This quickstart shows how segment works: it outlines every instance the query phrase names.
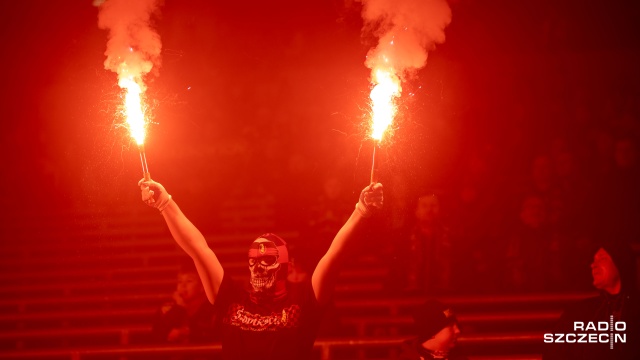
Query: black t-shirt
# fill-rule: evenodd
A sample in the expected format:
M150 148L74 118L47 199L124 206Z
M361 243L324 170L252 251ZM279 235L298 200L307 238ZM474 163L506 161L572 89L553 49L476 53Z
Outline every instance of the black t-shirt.
M222 322L222 346L223 358L229 360L246 360L250 359L271 360L302 360L310 357L321 318L322 311L315 297L310 281L305 282L294 286L289 284L287 295L283 300L271 303L257 304L250 300L249 292L225 274L215 302L216 311Z

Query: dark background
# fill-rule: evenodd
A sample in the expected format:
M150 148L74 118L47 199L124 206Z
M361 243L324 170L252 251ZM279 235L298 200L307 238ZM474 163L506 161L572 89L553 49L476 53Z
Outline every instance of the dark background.
M344 196L354 202L368 178L372 145L366 134L369 84L364 58L376 40L361 33L360 3L348 1L303 1L233 2L190 0L166 0L154 22L163 42L162 64L155 76L148 76L148 98L154 123L149 129L146 148L152 177L164 184L188 213L206 212L227 198L269 193L276 197L282 217L293 217L315 200L327 178L336 175L347 190ZM446 31L447 41L429 54L428 65L406 84L394 135L380 151L380 177L390 197L413 197L426 189L448 187L461 181L474 153L488 158L490 182L508 185L527 175L533 156L559 136L570 142L597 127L607 128L628 114L632 125L611 130L632 133L637 130L640 34L638 5L631 1L551 1L461 0L452 2L453 21ZM2 108L2 199L4 219L25 214L141 207L136 182L142 177L137 150L114 115L121 102L115 74L103 69L107 33L97 27L97 9L88 1L28 1L0 3L0 46L2 50L0 92Z

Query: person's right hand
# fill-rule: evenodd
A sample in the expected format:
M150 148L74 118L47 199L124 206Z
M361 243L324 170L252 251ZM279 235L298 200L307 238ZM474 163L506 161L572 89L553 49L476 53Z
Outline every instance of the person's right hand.
M159 183L152 180L147 180L143 178L138 183L141 189L142 195L142 201L146 203L146 204L159 210L159 211L163 211L168 204L171 200L171 195L169 195L164 187Z
M186 307L186 305L183 298L181 297L177 290L173 292L172 297L175 303L176 304L183 307Z
M356 209L358 209L362 216L366 218L371 216L375 213L379 212L383 206L383 187L381 183L372 183L364 188L361 193L359 199L358 203L356 205Z

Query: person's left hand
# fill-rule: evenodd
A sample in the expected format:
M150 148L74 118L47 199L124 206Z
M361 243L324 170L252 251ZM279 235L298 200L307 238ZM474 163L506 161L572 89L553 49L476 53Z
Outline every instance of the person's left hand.
M157 209L162 212L171 200L171 195L169 195L163 185L159 183L152 180L141 179L138 183L139 188L140 187L142 195L142 201L148 205Z

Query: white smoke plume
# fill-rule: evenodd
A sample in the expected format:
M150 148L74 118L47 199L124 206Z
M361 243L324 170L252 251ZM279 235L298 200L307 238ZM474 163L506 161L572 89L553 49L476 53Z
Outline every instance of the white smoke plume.
M144 92L144 85L141 79L152 70L154 66L158 67L161 50L161 43L160 36L151 26L151 17L157 10L161 0L94 0L93 4L99 7L99 16L98 27L109 31L106 53L107 58L104 63L105 69L117 72L120 85L124 79L130 79L139 84Z
M433 49L437 43L443 43L445 39L444 29L451 21L451 10L446 0L361 0L363 5L362 15L364 22L364 31L371 31L379 38L378 45L369 51L365 64L368 68L372 69L372 74L378 69L387 71L403 80L407 75L425 66L427 61L428 51Z

